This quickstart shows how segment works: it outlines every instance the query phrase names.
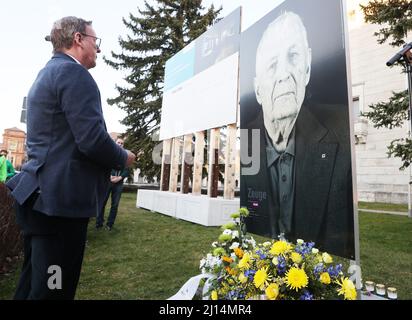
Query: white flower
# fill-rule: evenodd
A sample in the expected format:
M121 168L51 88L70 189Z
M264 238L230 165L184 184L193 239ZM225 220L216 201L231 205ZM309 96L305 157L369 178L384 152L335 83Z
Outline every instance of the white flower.
M303 244L304 242L305 241L301 239L297 239L297 243L299 244Z
M235 231L232 231L232 239L238 238L239 237L239 233L236 229Z
M250 245L251 244L253 248L256 247L256 242L253 237L252 239L251 237L250 241Z
M218 248L218 242L216 241L212 243L212 247L216 248L217 246Z
M325 251L322 255L322 258L323 262L327 263L328 264L333 262L333 261L332 257L327 253Z
M233 250L234 249L239 247L239 243L237 242L233 242L229 249Z
M274 265L278 265L278 258L276 257L275 256L272 260L272 262Z
M312 253L314 254L316 254L320 251L316 248L312 248Z
M256 242L252 236L250 239L244 239L244 241L242 247L246 248L247 249L248 249L250 245L253 248L257 247L256 246Z
M200 268L202 272L202 274L209 272L215 268L215 267L220 265L222 262L220 259L220 258L214 256L210 253L208 253L207 256L200 261Z
M264 242L262 245L265 247L269 247L271 244L271 242L267 241L268 242Z
M231 235L232 234L232 230L228 229L225 229L223 232L223 234L227 235Z

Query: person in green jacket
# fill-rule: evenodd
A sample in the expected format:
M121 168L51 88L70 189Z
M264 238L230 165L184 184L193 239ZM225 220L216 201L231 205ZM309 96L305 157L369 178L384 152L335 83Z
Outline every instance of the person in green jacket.
M8 151L4 149L0 150L0 156L4 157L5 158L6 168L6 179L5 181L9 180L11 178L15 175L15 170L12 164L7 158ZM4 182L3 180L0 181Z
M4 183L6 181L7 177L7 162L6 164L7 159L2 155L0 155L0 183Z

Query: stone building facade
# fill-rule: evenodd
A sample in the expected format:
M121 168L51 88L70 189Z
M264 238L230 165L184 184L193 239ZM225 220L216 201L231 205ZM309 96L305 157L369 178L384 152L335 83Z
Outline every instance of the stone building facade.
M363 201L399 203L408 203L408 185L410 178L410 168L403 171L399 170L401 163L400 159L387 157L387 147L393 139L406 137L409 132L409 124L405 123L403 127L390 130L384 128L378 129L374 128L372 123L358 114L362 112L367 112L370 105L382 101L388 101L393 91L398 92L407 89L407 80L406 75L401 73L401 67L388 68L385 63L400 49L392 47L386 43L381 45L377 43L377 38L373 34L381 27L365 23L359 4L367 1L348 0L348 18L349 40L351 71L353 107L355 141L358 200Z

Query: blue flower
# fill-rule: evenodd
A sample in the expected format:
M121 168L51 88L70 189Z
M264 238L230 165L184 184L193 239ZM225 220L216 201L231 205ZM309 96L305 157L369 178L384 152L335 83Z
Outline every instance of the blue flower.
M246 277L249 277L249 280L253 281L254 276L256 272L255 270L246 270L244 273Z
M339 264L335 266L330 266L327 270L327 271L331 277L336 277L334 278L338 277L342 270L342 264Z
M242 292L238 290L232 290L226 294L226 299L230 300L234 300L239 299L241 300L245 298L245 293Z
M314 269L313 273L317 276L324 271L324 268L323 263L321 263L317 264L314 268Z
M304 290L304 291L303 295L298 299L300 300L313 300L313 296L308 290Z
M239 292L238 297L240 300L244 300L246 295L245 293L240 293Z
M267 258L267 256L261 251L259 250L255 252L259 255L260 259L262 259L262 260Z
M295 251L303 256L303 257L308 254L311 253L312 249L315 245L315 243L313 242L305 243L304 241L303 243L298 245L295 247Z
M285 274L286 270L286 261L284 257L279 255L278 260L277 270L280 275Z
M229 292L226 297L228 298L226 299L233 300L238 297L238 292L234 290L233 290Z

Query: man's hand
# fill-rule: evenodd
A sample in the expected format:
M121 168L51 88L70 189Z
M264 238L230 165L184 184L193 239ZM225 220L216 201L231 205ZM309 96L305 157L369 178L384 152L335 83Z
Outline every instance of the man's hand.
M126 167L130 167L132 165L135 160L136 156L131 151L127 150L126 149L127 155Z
M120 176L111 176L110 179L111 183L117 183L123 178Z

